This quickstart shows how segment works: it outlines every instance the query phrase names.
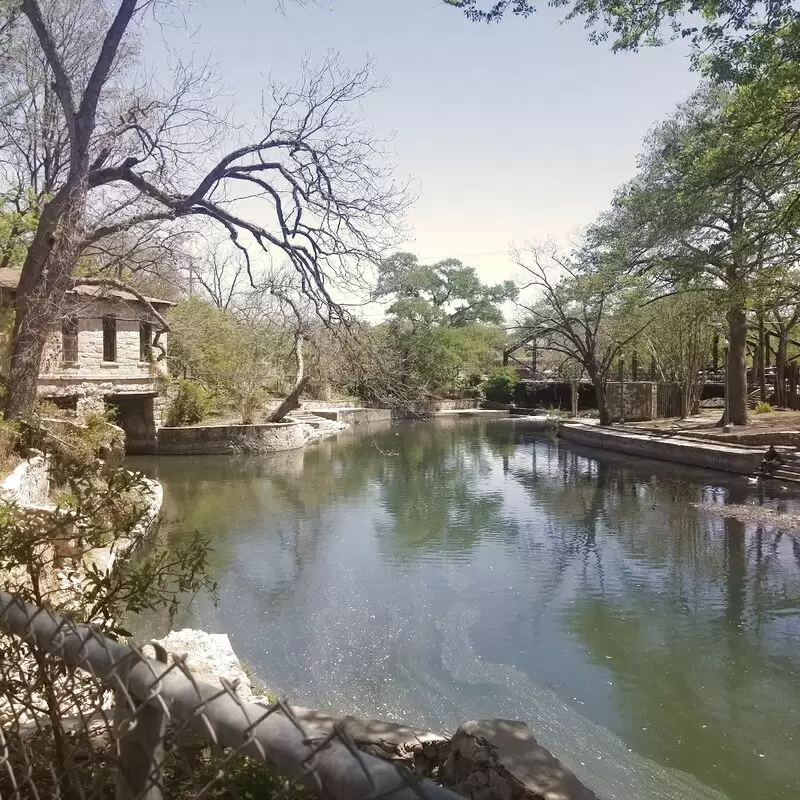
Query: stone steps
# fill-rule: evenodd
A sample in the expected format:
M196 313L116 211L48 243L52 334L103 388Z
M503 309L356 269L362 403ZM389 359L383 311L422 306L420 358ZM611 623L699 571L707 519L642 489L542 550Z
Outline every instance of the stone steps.
M331 425L331 420L317 415L309 411L296 410L289 413L286 418L309 425L315 428L328 427Z
M800 484L800 471L791 471L783 469L779 469L772 473L769 477L787 482Z

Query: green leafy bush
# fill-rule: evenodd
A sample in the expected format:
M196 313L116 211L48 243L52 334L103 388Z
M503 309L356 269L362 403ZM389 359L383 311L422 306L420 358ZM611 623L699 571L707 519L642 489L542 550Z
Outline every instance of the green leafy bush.
M514 390L518 382L518 378L514 369L507 367L498 367L493 370L483 385L483 389L486 399L494 402L507 403L513 398Z
M762 414L769 413L773 411L772 405L766 402L759 402L754 409L754 414Z
M176 426L193 425L198 423L209 413L209 402L208 393L202 385L193 380L183 379L178 381L167 410L166 421L167 426Z

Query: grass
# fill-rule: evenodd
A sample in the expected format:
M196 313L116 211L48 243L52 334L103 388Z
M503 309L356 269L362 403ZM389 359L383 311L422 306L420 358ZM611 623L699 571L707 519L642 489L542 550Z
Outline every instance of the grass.
M252 694L257 697L265 697L269 703L274 703L278 700L277 695L270 691L266 685L258 676L253 665L246 661L241 660L240 665L243 671L250 680Z

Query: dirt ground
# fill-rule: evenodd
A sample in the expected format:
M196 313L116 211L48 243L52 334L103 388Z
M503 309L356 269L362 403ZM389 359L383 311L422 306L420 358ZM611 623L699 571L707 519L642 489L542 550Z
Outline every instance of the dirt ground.
M700 414L684 419L673 418L626 424L628 428L688 434L705 438L718 438L723 439L726 435L718 425L721 417L721 409L704 409ZM759 415L751 412L749 425L743 426L731 426L731 434L738 436L751 434L760 435L772 432L789 432L800 433L800 411L776 410Z

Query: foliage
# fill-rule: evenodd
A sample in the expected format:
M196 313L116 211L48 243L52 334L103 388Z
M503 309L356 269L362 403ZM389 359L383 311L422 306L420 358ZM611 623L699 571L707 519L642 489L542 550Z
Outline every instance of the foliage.
M170 368L173 375L192 378L207 390L210 403L220 409L236 408L243 421L250 421L268 389L279 389L291 354L287 331L276 326L251 322L239 318L231 311L220 309L196 297L190 297L171 310L168 317L171 330L170 345Z
M723 323L724 316L720 309L717 295L712 293L687 291L652 302L646 307L645 312L650 324L638 343L638 353L643 360L652 358L655 362L657 379L664 382L678 384L681 388L681 417L698 411L701 390L704 379L704 371L708 368L713 338Z
M89 622L111 639L130 636L124 625L126 619L147 610L166 610L172 618L184 593L216 589L205 573L209 543L196 533L172 548L143 548L151 535L151 485L141 476L89 455L102 452L110 440L109 426L102 415L94 415L81 433L71 422L37 434L37 441L48 450L57 492L65 501L54 509L33 509L5 503L0 510L0 587L35 605L48 604L54 611L76 621ZM53 757L54 774L69 782L68 719L89 707L98 708L104 689L91 679L66 675L56 660L45 657L33 640L21 643L0 636L2 658L17 655L20 686L5 686L5 694L24 704L27 698L39 698L30 704L30 713L49 718L55 748ZM106 568L96 556L100 549L116 556L113 568ZM26 649L27 657L19 659L19 647Z
M0 268L20 268L24 260L30 235L38 223L38 210L31 190L26 191L21 188L0 194Z
M166 414L166 425L171 426L179 426L194 425L202 421L208 414L209 406L207 392L203 386L197 382L189 379L180 379L175 384Z
M747 422L746 385L747 309L775 292L785 297L793 293L790 269L799 253L795 232L800 212L796 200L800 184L800 149L785 124L788 98L760 98L758 113L753 106L754 87L730 92L717 89L702 89L648 137L637 176L618 193L612 208L597 228L597 242L639 275L646 278L651 292L669 294L695 292L708 294L726 318L730 343L731 419L735 425ZM791 96L800 97L796 86Z
M486 373L496 362L504 343L504 333L496 326L503 320L501 304L516 297L517 291L513 283L508 281L492 286L482 284L474 269L450 258L432 265L422 265L412 253L397 253L380 264L375 298L389 302L387 322L377 328L377 333L399 368L399 382L413 393L455 392L461 389L464 375Z
M774 410L770 403L761 401L757 404L754 409L754 414L763 414L770 413Z
M695 63L723 77L729 77L732 68L748 55L761 53L765 41L769 42L780 36L785 29L797 22L798 12L791 0L779 0L765 5L754 0L677 0L667 3L656 0L624 0L612 3L605 0L553 0L549 5L567 9L566 20L582 20L592 42L611 40L614 51L635 51L644 46L656 46L663 43L665 37L690 39L694 46ZM459 8L472 20L489 22L501 19L508 12L525 18L534 12L534 3L527 0L442 0L447 4Z
M498 367L493 370L483 385L483 391L487 400L500 403L509 403L513 397L515 388L518 382L518 378L515 370L509 367Z
M511 280L492 286L482 284L473 267L464 266L458 259L447 259L432 265L419 264L417 257L409 252L399 252L380 263L375 299L380 300L392 299L387 312L396 318L415 324L445 324L451 326L461 326L480 322L498 325L503 319L501 304L517 297L517 289Z

